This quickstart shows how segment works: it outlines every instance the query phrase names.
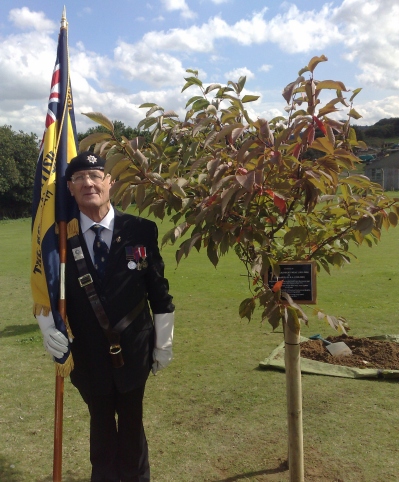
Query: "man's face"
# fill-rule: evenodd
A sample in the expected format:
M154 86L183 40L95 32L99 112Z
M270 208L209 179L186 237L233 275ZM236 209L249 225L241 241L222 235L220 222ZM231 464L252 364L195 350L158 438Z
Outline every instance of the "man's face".
M101 210L108 207L110 197L109 193L111 185L111 177L108 175L104 177L104 172L100 170L86 170L84 171L77 171L72 176L72 180L68 182L68 187L71 193L75 198L80 210L84 213L94 210Z

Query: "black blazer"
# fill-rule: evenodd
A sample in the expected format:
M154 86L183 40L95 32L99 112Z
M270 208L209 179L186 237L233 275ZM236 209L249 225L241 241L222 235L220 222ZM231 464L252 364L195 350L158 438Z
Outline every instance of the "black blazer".
M157 243L158 231L155 223L145 219L115 211L114 231L104 278L100 280L94 267L81 231L79 237L89 271L92 275L97 293L112 325L114 325L135 307L143 298L147 298L144 308L134 321L125 329L121 336L121 345L125 366L116 369L111 366L108 341L96 318L85 291L78 283L79 276L69 243L66 268L66 293L67 315L74 337L71 347L75 367L71 374L71 382L84 394L109 393L114 382L121 393L145 385L152 363L152 354L154 342L154 327L150 309L153 314L174 312L174 307L169 290L168 282L164 277L164 265ZM145 246L148 266L140 270L128 268L128 262L125 247Z

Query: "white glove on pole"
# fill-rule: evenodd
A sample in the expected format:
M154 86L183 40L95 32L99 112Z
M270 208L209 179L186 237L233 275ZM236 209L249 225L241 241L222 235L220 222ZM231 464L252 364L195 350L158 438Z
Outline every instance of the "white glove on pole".
M172 360L173 356L172 348L174 325L174 313L166 313L162 314L154 314L155 338L155 346L153 352L153 360L152 371L155 376L157 371L167 367Z
M68 351L68 340L63 333L58 330L55 326L54 319L51 311L47 317L42 314L36 316L37 320L43 336L43 343L45 348L53 357L58 358L62 358L64 354Z

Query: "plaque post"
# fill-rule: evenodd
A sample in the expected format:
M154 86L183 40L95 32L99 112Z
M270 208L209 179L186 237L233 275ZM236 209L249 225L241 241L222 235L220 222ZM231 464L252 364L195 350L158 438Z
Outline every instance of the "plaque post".
M301 378L300 355L300 331L299 327L292 316L288 316L287 321L284 326L285 354L286 387L287 399L288 440L288 462L290 478L290 482L304 482L304 463L303 440L302 407L302 393Z

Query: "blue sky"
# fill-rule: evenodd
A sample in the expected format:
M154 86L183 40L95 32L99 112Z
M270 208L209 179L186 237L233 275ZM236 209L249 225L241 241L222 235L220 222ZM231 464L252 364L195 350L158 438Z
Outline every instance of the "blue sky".
M81 113L97 111L134 127L145 114L137 107L144 102L154 102L183 116L185 102L197 92L190 89L180 94L187 68L197 69L204 83L235 81L242 75L247 75L246 92L262 96L252 107L252 117L270 118L284 113L285 102L281 94L283 88L297 77L297 73L314 56L326 55L329 61L318 65L315 77L319 80L330 79L342 81L348 89L363 88L357 97L355 108L364 116L356 123L369 125L384 117L399 117L399 4L397 0L334 0L330 1L298 0L283 2L272 0L151 0L147 1L127 0L64 0L0 0L0 125L8 124L17 129L42 135L62 11L65 3L68 21L71 75L78 131L83 132L94 124Z

